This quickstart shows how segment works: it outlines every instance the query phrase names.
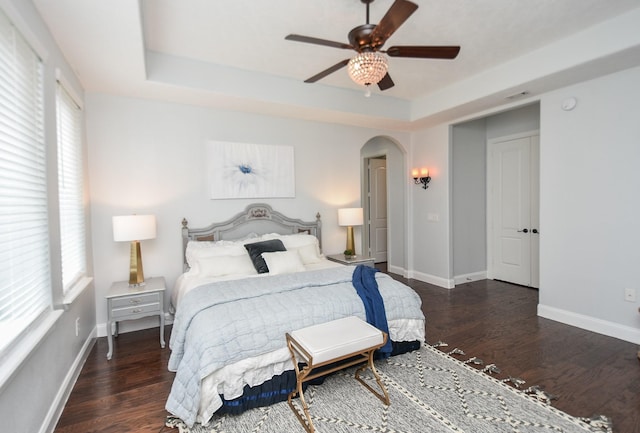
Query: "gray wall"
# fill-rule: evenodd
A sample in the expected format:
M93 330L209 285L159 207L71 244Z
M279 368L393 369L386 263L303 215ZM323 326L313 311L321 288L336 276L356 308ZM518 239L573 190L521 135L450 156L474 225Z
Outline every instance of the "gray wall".
M486 124L484 119L474 121L452 126L452 182L451 186L452 202L452 233L453 255L453 273L454 277L486 271Z
M295 198L278 198L260 199L286 215L311 221L319 211L322 217L322 242L324 254L334 254L344 251L346 229L337 225L337 209L344 207L360 207L361 185L360 166L362 146L376 137L385 136L398 143L408 142L409 133L395 132L238 112L157 101L91 93L86 95L91 198L93 253L95 270L97 335L106 336L106 302L104 296L112 283L128 278L128 244L114 242L111 233L111 219L113 215L136 213L155 213L158 223L157 239L142 242L145 276L165 276L168 285L167 300L182 269L181 221L186 216L191 227L203 227L214 221L223 221L239 212L256 199L211 200L208 193L206 146L207 140L289 146L294 147L295 165ZM123 322L123 333L138 326L156 326L156 320ZM356 228L355 234L357 243L362 230ZM144 170L140 170L140 161L144 161Z

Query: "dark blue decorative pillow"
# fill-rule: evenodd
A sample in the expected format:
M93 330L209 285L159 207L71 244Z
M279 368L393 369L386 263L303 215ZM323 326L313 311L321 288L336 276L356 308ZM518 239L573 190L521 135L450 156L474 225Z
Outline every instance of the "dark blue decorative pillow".
M286 248L280 239L269 240L247 244L245 246L256 270L259 273L268 273L269 271L268 267L262 256L262 253L282 251L286 251Z

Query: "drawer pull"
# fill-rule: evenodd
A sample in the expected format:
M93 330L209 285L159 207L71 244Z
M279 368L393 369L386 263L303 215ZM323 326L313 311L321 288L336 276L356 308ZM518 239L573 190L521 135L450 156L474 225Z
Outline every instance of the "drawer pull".
M140 299L136 299L138 298L134 299L130 299L130 304L138 304L140 303Z
M134 309L133 308L132 313L137 313L142 312L142 309L138 308Z

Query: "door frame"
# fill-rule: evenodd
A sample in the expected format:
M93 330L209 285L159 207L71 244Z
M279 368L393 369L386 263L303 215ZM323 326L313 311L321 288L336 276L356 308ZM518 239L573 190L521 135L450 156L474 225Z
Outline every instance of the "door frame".
M491 170L491 145L494 143L538 136L538 152L533 161L531 168L538 170L537 182L529 188L537 193L537 197L531 197L531 201L535 200L538 207L538 215L539 213L539 183L540 179L539 172L539 140L540 130L531 130L525 132L488 139L486 143L486 174L486 194L487 200L486 213L487 211L486 226L487 258L487 279L494 279L494 262L493 221L494 215L492 203L492 198L493 174ZM531 278L531 283L535 282L539 286L539 266L537 266L537 276ZM539 253L539 243L537 249ZM537 222L540 219L535 218Z
M364 205L364 211L365 219L363 229L363 243L366 248L364 251L371 257L375 259L372 248L371 241L372 234L371 231L371 206L372 188L370 180L371 180L371 160L384 160L385 174L385 182L388 186L389 178L389 171L387 165L387 155L385 153L376 156L372 156L365 158L366 176L365 195L366 199ZM388 225L389 203L389 190L387 186L385 197L387 217L387 240L386 238L387 249L384 262L388 262L389 248L389 234Z
M360 198L363 209L368 208L366 165L367 158L372 158L385 155L387 163L387 197L388 229L387 238L388 246L387 264L389 271L400 275L407 276L411 242L407 234L407 230L410 225L409 202L409 188L406 178L408 171L408 150L401 142L390 136L378 135L367 140L360 149ZM360 244L365 246L364 241ZM394 194L389 193L393 190Z
M386 167L388 163L388 156L385 152L380 154L368 156L363 158L363 167L365 171L363 178L363 208L364 218L362 230L362 238L363 252L370 256L371 256L370 232L371 226L370 222L371 218L371 186L369 181L370 177L370 161L373 159L384 159ZM389 232L387 229L387 262L389 259ZM387 188L387 215L389 211L389 189ZM386 173L386 181L388 187L389 181L389 171L387 166Z

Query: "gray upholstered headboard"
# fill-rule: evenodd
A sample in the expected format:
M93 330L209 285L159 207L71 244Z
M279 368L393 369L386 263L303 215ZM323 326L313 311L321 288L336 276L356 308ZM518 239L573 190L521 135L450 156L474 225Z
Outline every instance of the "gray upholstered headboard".
M191 241L204 241L235 240L244 238L254 233L259 235L270 233L288 234L307 233L317 237L322 250L321 235L321 223L320 214L316 213L316 220L311 222L288 217L274 210L267 204L251 204L243 211L223 222L215 223L203 228L189 228L186 218L182 220L182 245L183 269L188 269L185 256L187 243Z

